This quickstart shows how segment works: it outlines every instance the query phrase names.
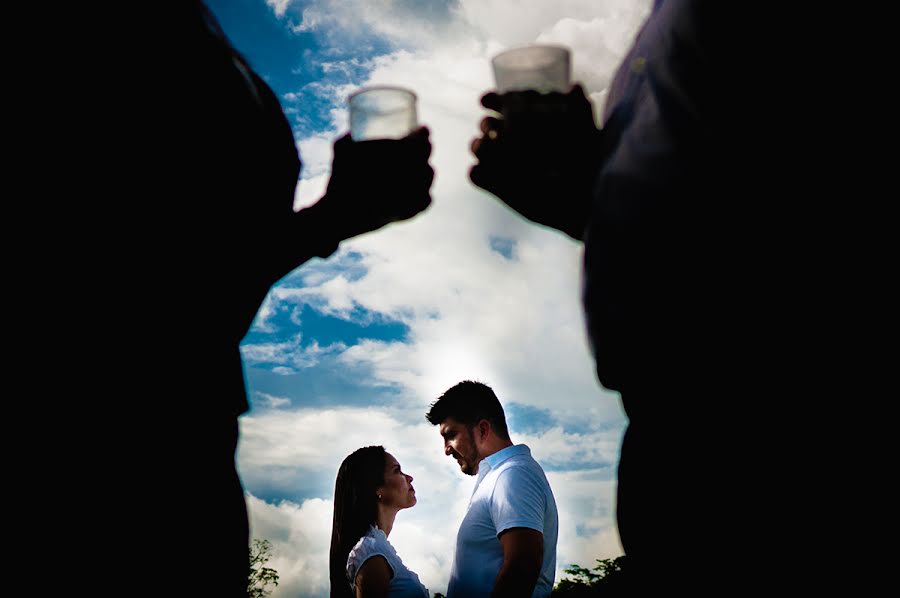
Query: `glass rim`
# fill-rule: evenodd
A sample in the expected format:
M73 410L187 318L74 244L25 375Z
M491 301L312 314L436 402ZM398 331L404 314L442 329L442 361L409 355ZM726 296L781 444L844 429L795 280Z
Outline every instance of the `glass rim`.
M494 55L495 58L511 53L523 50L533 49L537 50L544 49L558 51L562 53L569 53L571 52L570 48L561 44L526 44L522 45L514 46L505 49Z
M417 96L415 92L408 88L400 86L388 85L372 85L362 87L350 94L347 101L352 102L355 97L370 91L393 91L408 95L413 101L417 101Z

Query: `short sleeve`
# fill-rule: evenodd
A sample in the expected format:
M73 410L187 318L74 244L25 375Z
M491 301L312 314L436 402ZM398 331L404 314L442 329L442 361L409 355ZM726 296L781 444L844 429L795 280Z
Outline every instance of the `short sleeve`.
M500 473L495 486L490 505L491 515L498 537L503 531L517 527L529 528L544 533L546 498L542 481L535 473L523 468L512 467Z
M355 588L355 581L357 573L366 561L375 556L382 556L388 564L392 578L395 574L394 568L389 557L389 549L383 534L380 530L376 530L374 534L368 534L362 538L360 540L349 553L346 570L347 574L347 578L351 588Z

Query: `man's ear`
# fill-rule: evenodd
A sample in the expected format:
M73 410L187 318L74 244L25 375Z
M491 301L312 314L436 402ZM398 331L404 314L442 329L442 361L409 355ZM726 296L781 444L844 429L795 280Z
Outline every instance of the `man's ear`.
M483 442L487 440L492 429L490 421L486 419L481 419L476 426L476 431L479 439Z

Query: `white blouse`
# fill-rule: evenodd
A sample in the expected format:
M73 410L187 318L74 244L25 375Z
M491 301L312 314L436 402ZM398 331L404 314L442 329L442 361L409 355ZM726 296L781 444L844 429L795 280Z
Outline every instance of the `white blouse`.
M406 567L382 530L372 525L367 533L360 539L349 553L346 570L351 589L354 594L356 590L355 580L357 572L368 559L374 556L382 556L387 562L393 574L388 587L388 597L393 598L431 598L428 590L420 581L417 575Z

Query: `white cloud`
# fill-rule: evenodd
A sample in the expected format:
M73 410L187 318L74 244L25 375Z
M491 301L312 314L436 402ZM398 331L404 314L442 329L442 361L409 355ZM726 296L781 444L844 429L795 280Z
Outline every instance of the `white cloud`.
M330 541L332 506L331 500L315 499L306 500L301 505L286 501L273 505L248 494L247 502L250 521L251 537L259 539L268 539L272 544L272 555L266 566L275 569L279 575L279 584L272 593L273 598L290 596L295 597L326 597L330 588L328 573L328 546Z
M436 38L448 35L463 25L458 19L452 3L445 0L368 0L364 2L348 2L344 0L315 0L307 3L299 10L300 23L292 28L297 32L314 32L335 44L342 42L356 43L371 37L387 40L397 45L418 47L429 44Z
M591 569L597 559L613 558L622 555L623 551L615 525L615 482L596 479L597 473L591 469L565 472L548 472L547 476L556 500L559 514L559 534L557 548L557 582L562 579L565 568L574 563Z
M465 19L489 38L505 46L523 45L537 41L541 35L551 30L561 21L566 19L586 22L596 19L602 19L607 25L602 34L610 38L613 44L622 44L622 38L631 36L651 6L649 0L604 0L558 0L551 2L540 0L461 0L461 12Z
M613 471L617 462L621 432L621 428L617 427L607 431L584 433L569 433L564 431L562 427L557 426L537 434L526 434L516 435L517 441L533 446L540 446L540 451L534 451L535 458L549 465L559 466L572 462L587 463L606 466L607 471Z
M280 397L261 392L254 392L254 405L260 405L267 408L274 409L287 406L291 403L290 399L284 397Z
M315 340L303 348L300 343L302 337L298 334L293 340L285 342L261 343L245 343L240 346L241 355L245 364L252 365L261 363L280 364L289 372L294 372L290 368L302 369L312 367L318 364L322 357L340 353L347 348L341 343L334 343L322 348Z
M292 0L266 0L267 5L269 6L278 17L282 17L285 15L287 7L291 4Z
M302 171L304 176L318 176L322 174L329 174L332 160L334 139L333 135L322 133L300 140L297 145L299 153L302 157Z

